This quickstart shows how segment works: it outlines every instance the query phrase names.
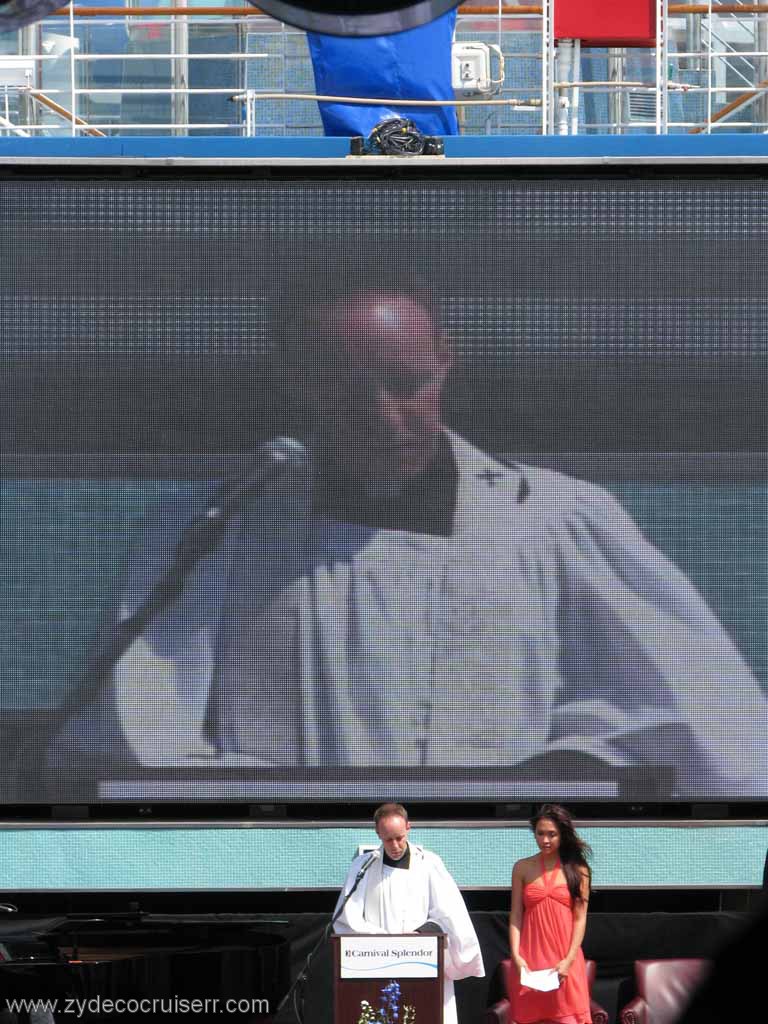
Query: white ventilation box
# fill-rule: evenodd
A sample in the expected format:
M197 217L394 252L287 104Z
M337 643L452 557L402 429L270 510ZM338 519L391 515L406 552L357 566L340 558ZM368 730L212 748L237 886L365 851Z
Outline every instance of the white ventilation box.
M504 58L501 50L497 45L480 42L454 42L452 48L452 86L455 94L460 97L487 96L497 92L504 80ZM498 64L498 76L494 78L492 72L492 58L495 54Z

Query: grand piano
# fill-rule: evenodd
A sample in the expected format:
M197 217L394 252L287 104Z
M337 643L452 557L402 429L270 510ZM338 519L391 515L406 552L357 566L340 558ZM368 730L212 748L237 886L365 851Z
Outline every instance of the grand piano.
M123 1021L210 1022L228 1019L265 1023L271 1020L289 984L289 947L276 919L254 914L160 914L141 911L71 914L48 917L20 917L9 903L0 908L0 1024L23 1024L27 1021L84 1022ZM34 1015L28 1007L9 1007L8 1000L41 1000ZM52 1001L46 1012L43 1002Z

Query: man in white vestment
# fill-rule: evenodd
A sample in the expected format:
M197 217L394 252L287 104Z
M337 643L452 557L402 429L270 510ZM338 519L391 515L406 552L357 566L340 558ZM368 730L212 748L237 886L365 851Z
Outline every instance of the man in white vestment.
M401 804L387 803L378 808L374 816L375 827L382 844L334 925L337 934L400 934L422 930L441 931L446 935L444 962L444 1024L457 1024L454 981L470 977L483 977L485 972L478 940L459 889L440 858L435 854L409 842L410 823L405 809ZM353 861L336 907L336 913L353 887L359 871L371 855L365 853Z
M367 290L325 303L303 327L288 331L281 350L284 376L311 417L306 462L240 503L219 539L191 571L178 598L157 614L120 659L106 682L79 707L51 745L47 771L57 784L80 761L82 778L118 768L419 768L510 769L530 761L553 763L561 778L579 777L569 765L581 759L644 778L653 766L667 766L673 775L673 798L764 797L768 765L768 708L764 694L730 638L690 581L647 541L620 505L600 487L547 470L494 459L445 427L440 400L454 356L427 300L398 292ZM117 610L121 622L133 614L171 564L181 536L217 495L214 486L166 508L132 565Z

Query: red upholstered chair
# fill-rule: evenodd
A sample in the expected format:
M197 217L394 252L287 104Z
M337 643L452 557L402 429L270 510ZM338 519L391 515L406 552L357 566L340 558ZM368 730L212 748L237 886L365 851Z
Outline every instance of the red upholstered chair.
M703 980L711 967L711 961L700 959L671 959L667 960L643 960L635 962L636 996L620 1013L620 1024L673 1024L682 1014L694 991Z
M485 1010L484 1024L516 1024L509 1016L509 1002L507 998L503 998ZM511 984L515 983L516 975L511 960L507 959L500 962L497 969L502 990L508 993ZM590 1006L593 1024L608 1024L608 1013L597 1003L591 999ZM596 961L586 960L586 967L587 980L590 993L596 976Z

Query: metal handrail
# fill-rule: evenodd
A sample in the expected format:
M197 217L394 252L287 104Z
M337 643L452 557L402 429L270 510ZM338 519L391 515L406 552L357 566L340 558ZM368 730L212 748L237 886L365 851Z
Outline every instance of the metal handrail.
M72 113L71 111L51 99L47 94L35 89L31 89L27 92L35 101L45 106L69 122L73 122L84 129L85 133L89 135L101 137L106 137L106 133L90 125L82 118Z
M224 116L220 122L191 123L185 110L183 97L195 95L226 95L233 99L233 88L188 88L185 77L172 74L170 87L77 87L76 67L85 63L118 59L122 61L168 60L174 68L181 62L199 60L254 61L274 59L278 53L189 53L184 42L181 49L171 53L75 53L75 18L107 18L128 23L132 19L178 19L175 24L213 17L235 20L270 17L252 6L202 7L187 6L155 7L66 6L48 17L68 17L72 42L69 53L71 88L47 88L44 95L71 94L73 111L62 107L56 112L71 124L73 136L80 131L101 135L105 134L77 115L78 97L85 95L113 96L164 95L179 99L179 106L173 106L170 120L161 124L105 123L102 115L98 126L111 130L161 127L171 131L218 127L228 132L246 129L248 135L256 124L252 107L259 101L314 101L377 106L434 107L542 108L541 131L579 131L579 114L564 115L565 108L576 101L578 90L656 92L658 113L663 99L664 114L656 123L657 134L686 128L692 133L707 131L726 120L735 126L730 114L746 108L766 93L764 80L753 86L744 75L744 85L718 85L729 59L755 60L754 79L764 77L768 51L762 49L728 50L729 44L718 37L721 47L713 48L716 34L711 30L717 16L738 16L739 23L746 23L745 15L756 15L752 25L768 25L768 3L669 3L657 0L664 13L664 36L667 32L666 20L672 15L703 15L710 28L706 43L698 52L671 51L660 33L655 60L658 66L660 48L671 62L686 57L706 56L709 68L704 84L670 81L670 63L662 59L655 84L637 80L582 80L574 63L572 81L555 81L559 76L554 58L556 43L550 28L538 54L513 53L515 57L534 57L549 69L543 94L535 98L499 97L435 100L409 100L325 95L311 92L284 92L248 88L237 95L250 105L247 126ZM458 13L470 19L490 15L500 19L530 17L535 20L546 10L551 23L552 0L543 4L501 5L471 7L459 6ZM668 121L667 94L707 93L706 123L692 119ZM738 95L718 111L712 110L712 99L721 95ZM622 128L635 126L617 110L610 124ZM26 54L40 62L61 59L59 54ZM42 91L37 87L19 87L17 91L31 96ZM713 61L720 61L717 80L713 76ZM539 93L537 86L520 86L521 90ZM752 123L762 123L766 116L760 112ZM31 124L22 127L34 131L46 127ZM753 29L755 42L762 41L757 29ZM3 123L4 131L21 127Z
M165 7L98 7L76 6L73 13L77 17L98 17L102 16L121 17L221 16L238 17L269 17L257 9L239 6L211 7L204 6L198 7L177 6ZM668 4L668 14L722 14L767 14L768 8L765 4L716 3L711 6L704 4L677 4ZM524 15L542 15L543 5L508 5L501 8L501 13L498 7L458 7L458 13L468 15L500 15L504 17L514 17ZM69 16L69 6L56 9L50 16Z
M758 84L754 89L744 92L709 117L706 123L690 129L689 134L698 134L707 131L712 124L725 119L735 110L746 106L755 101L768 92L768 78ZM736 91L731 88L725 88L717 91L727 92Z

